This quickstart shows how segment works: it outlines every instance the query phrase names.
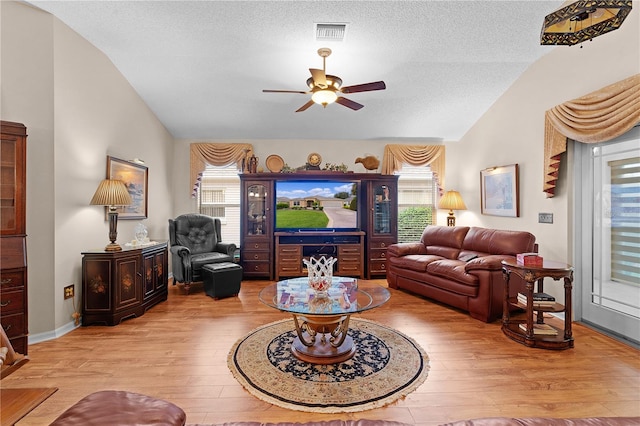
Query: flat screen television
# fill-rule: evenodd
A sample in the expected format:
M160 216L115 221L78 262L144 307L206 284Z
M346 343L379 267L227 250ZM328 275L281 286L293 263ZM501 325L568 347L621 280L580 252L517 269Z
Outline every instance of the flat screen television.
M357 208L357 199L359 191L359 181L342 177L331 179L284 179L275 181L275 227L277 231L299 232L310 231L355 231L360 229Z

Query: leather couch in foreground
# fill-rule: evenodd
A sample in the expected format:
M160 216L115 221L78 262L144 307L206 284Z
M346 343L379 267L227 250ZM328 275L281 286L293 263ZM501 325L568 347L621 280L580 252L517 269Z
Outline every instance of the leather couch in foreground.
M606 426L629 426L640 425L640 417L599 417L577 418L550 418L540 417L520 418L498 417L465 420L444 424L439 426ZM303 423L291 423L287 422L277 423L243 422L238 422L226 423L218 425L198 425L194 424L186 426L412 426L409 424L391 421L379 420L366 420L344 420L322 421Z
M504 286L501 261L507 259L515 259L516 254L536 251L535 236L528 232L490 229L477 227L453 227L428 225L423 232L420 242L401 243L390 245L387 250L388 265L387 272L387 280L391 288L407 290L469 312L471 317L486 322L491 322L501 317L503 308ZM512 296L525 289L525 282L516 276L512 276L510 282L510 291Z

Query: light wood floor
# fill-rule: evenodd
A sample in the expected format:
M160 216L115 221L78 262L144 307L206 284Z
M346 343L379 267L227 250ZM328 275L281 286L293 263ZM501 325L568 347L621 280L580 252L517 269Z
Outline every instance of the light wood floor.
M248 394L233 378L226 365L228 351L234 342L255 327L287 316L261 304L256 296L267 281L244 281L239 297L216 301L204 295L201 285L194 285L189 296L184 295L180 286L171 286L168 301L155 306L142 317L128 320L115 327L99 326L81 327L55 340L31 345L29 351L31 361L0 383L4 387L59 387L58 391L23 419L18 425L46 425L67 408L89 393L106 389L117 389L143 393L171 401L186 410L188 423L218 423L234 421L256 421L269 422L367 418L393 420L420 425L432 425L460 419L493 416L538 416L561 417L606 416L640 416L640 352L577 323L574 327L575 348L563 352L526 348L502 335L499 322L486 324L470 318L467 314L394 289L390 302L361 316L395 328L414 338L429 354L430 370L428 380L408 397L387 407L353 414L314 414L292 411L269 405Z

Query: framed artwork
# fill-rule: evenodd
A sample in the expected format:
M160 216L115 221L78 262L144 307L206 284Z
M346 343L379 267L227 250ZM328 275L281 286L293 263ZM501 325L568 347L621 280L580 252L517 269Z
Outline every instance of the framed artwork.
M519 187L518 164L488 168L480 172L481 184L481 214L490 215L512 217L519 217Z
M125 184L132 199L132 205L117 207L118 219L144 219L148 217L147 210L148 178L148 169L146 166L108 156L107 159L107 178L122 180Z

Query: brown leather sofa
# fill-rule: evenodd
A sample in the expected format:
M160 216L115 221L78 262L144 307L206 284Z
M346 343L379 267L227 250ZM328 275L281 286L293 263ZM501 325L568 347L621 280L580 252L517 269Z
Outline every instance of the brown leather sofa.
M491 322L502 316L504 288L501 261L507 259L514 259L518 253L532 252L536 250L535 236L528 232L490 229L477 227L450 227L430 225L425 228L419 242L393 244L388 247L387 254L388 261L387 280L391 288L407 290L469 312L471 317L486 322ZM512 296L525 289L525 282L518 277L511 276L510 291Z
M521 418L499 417L492 417L458 421L441 425L439 426L606 426L627 426L640 425L640 417L599 417L577 418L545 418L541 417ZM224 426L412 426L409 424L391 421L379 420L363 420L344 420L322 421L303 423L292 423L288 422L276 423L244 422L223 423ZM186 426L200 426L194 424Z

